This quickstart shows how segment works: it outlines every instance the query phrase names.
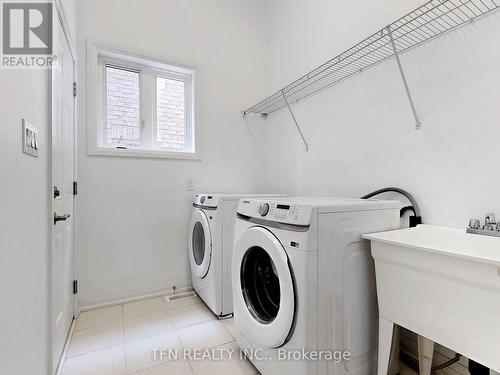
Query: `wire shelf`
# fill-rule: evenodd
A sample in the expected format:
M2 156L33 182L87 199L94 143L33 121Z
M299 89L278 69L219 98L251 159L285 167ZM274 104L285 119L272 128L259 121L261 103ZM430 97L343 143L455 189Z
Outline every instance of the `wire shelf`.
M432 0L411 12L332 59L243 112L244 115L255 114L266 116L274 112L287 107L289 103L293 103L319 92L360 72L452 30L464 24L472 21L499 8L500 0Z

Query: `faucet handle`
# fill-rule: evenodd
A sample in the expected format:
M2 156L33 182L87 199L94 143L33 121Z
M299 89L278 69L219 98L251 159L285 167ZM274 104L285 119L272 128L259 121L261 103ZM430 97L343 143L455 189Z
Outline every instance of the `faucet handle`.
M490 224L496 224L496 217L494 213L490 213L486 215L486 220L488 220Z
M470 219L469 224L469 228L474 229L481 229L481 223L479 219ZM500 226L500 223L499 224Z
M485 222L484 229L487 230L494 230L497 223L496 222L496 217L494 213L488 213L485 218Z

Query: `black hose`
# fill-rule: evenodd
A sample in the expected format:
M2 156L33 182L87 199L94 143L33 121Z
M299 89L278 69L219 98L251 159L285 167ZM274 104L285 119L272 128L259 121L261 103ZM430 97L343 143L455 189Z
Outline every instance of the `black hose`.
M415 210L413 206L405 206L407 207L403 207L400 211L400 217L403 217L407 211L412 211L414 215L416 215Z
M461 354L457 353L456 353L454 358L451 359L442 364L438 365L432 366L432 371L438 371L448 367L455 363L459 361L461 357Z
M414 209L415 215L416 216L420 217L420 211L417 203L413 196L411 194L404 190L396 187L386 187L388 188L379 189L360 198L363 199L368 199L380 194L388 192L395 192L407 197Z
M405 352L406 351L400 350L400 358L401 362L402 362L413 370L419 372L419 360L410 355ZM450 359L442 364L432 366L431 371L432 372L438 371L446 368L459 361L462 354L456 353L454 358ZM479 375L485 375L484 373L482 374L476 374Z

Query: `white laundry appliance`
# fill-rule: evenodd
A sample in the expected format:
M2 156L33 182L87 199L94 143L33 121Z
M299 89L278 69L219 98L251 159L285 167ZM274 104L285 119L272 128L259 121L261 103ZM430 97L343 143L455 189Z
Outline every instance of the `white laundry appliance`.
M237 206L240 199L244 197L281 197L285 195L275 194L197 194L193 200L192 217L189 229L188 242L189 257L190 261L193 287L206 304L217 316L222 317L229 316L233 311L232 304L231 265L234 240L234 226Z
M307 375L314 374L357 375L375 374L377 369L378 314L373 262L368 241L362 239L362 234L399 228L400 222L399 216L400 202L390 201L324 198L285 198L281 199L242 199L237 210L232 272L234 316L237 342L262 375L294 374Z

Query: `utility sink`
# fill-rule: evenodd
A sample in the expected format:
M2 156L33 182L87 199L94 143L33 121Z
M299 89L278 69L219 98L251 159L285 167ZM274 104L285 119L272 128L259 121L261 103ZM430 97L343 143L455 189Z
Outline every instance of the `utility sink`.
M500 373L500 238L467 234L465 230L427 225L421 225L414 228L365 235L371 242L372 253L375 263L380 320L379 325L379 368L378 375L386 375L394 324L404 327L419 334L419 345L421 374L430 373L433 343L437 342Z

